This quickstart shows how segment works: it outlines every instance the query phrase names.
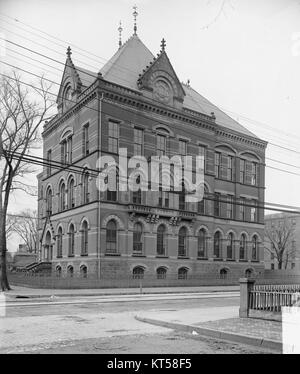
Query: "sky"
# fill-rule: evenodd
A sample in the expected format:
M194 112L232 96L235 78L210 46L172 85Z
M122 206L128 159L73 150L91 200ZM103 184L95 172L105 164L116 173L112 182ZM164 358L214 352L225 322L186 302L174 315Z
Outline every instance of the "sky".
M300 111L300 0L150 0L85 0L0 0L0 38L13 41L64 63L67 46L72 46L72 58L75 64L96 72L118 49L118 25L122 22L122 41L126 41L133 34L133 5L137 4L137 34L154 55L159 52L162 38L166 39L166 51L180 80L187 83L188 78L192 87L258 136L268 142L266 154L266 202L300 207ZM1 62L6 62L36 74L43 74L59 84L62 76L63 65L38 56L1 41L0 73L9 72L10 68ZM16 193L10 200L10 211L15 213L36 206L36 199ZM21 72L25 82L34 82L34 76ZM14 238L9 244L12 251L17 245L18 239ZM48 63L50 67L31 60L27 56ZM31 175L27 182L36 183L35 175ZM58 85L53 85L53 91L57 93Z

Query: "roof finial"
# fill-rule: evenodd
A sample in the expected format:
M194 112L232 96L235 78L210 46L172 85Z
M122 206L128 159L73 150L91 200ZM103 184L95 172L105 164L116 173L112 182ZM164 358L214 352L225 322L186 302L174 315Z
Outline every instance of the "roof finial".
M121 38L123 29L121 23L121 22L120 20L118 29L119 33L119 49L122 45L122 40Z
M134 21L134 35L136 35L137 29L136 19L138 14L137 11L137 6L135 5L133 6L134 12L133 11Z
M72 54L70 46L69 45L67 49L67 53L66 53L68 58L70 58L71 54Z
M164 38L163 38L161 42L161 51L164 51L165 50L166 42Z

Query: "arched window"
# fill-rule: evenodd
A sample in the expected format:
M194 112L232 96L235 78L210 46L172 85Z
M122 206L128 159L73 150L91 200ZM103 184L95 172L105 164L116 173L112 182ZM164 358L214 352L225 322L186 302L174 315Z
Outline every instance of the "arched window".
M197 256L200 258L202 258L206 257L206 231L203 229L201 229L198 234L198 252Z
M133 269L133 279L143 279L144 277L144 268L140 266L138 266Z
M80 268L80 276L83 278L87 278L87 267L85 265L81 265Z
M60 186L59 187L59 211L61 211L65 210L65 186L64 182L61 182Z
M53 253L53 248L51 234L49 231L47 231L46 236L44 248L44 255L45 261L51 261L52 259Z
M258 259L258 239L256 235L254 235L252 239L252 260L255 261Z
M216 258L220 258L221 254L221 235L220 231L217 231L214 235L214 257Z
M156 271L157 275L157 279L166 279L167 269L163 267L159 267Z
M142 254L143 252L143 228L141 223L135 223L133 233L133 252L138 254Z
M67 276L69 277L73 277L74 273L74 269L73 266L69 265L67 268Z
M61 277L62 271L62 269L60 265L59 264L56 268L56 275L57 277Z
M69 179L68 188L68 209L73 208L75 207L74 190L74 179L72 178Z
M246 235L244 234L241 235L240 244L239 257L241 260L245 260L246 258Z
M50 187L47 189L46 198L46 202L47 216L52 215L52 191Z
M117 226L114 220L110 220L107 224L106 229L106 252L109 253L117 253Z
M245 277L249 278L253 276L253 269L246 269L245 273Z
M220 271L220 279L227 279L228 275L228 269L224 268L223 267Z
M204 192L202 200L198 202L198 214L205 215L209 214L208 213L207 199L206 201L205 198L206 196L207 198L208 190L207 186L204 186Z
M82 236L81 251L81 255L83 256L87 256L88 254L88 225L86 221L84 221L82 225L82 230L81 234Z
M229 233L227 239L227 259L233 259L234 242L234 237L233 233Z
M185 227L181 227L178 234L178 256L185 257L187 256L187 231Z
M83 204L85 204L89 203L89 173L90 172L86 171L83 173L82 180L82 192Z
M178 279L187 279L188 271L188 269L183 267L181 268L179 268L178 271Z
M164 225L160 225L157 230L157 255L160 256L165 256L166 254L166 229Z
M75 236L74 230L74 226L72 223L69 228L69 244L68 255L69 257L73 257L74 255Z
M63 228L59 227L57 235L57 258L61 258L62 256L62 229Z

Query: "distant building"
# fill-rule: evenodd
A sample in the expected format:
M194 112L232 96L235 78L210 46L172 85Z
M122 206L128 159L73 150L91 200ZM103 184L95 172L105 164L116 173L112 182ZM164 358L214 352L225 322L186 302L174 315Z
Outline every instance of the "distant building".
M270 231L275 230L281 230L282 225L286 225L287 229L291 231L290 238L284 253L283 260L282 269L291 269L300 270L300 214L281 213L276 214L265 215L265 228ZM264 253L265 269L278 269L278 262L274 253L274 249L270 241L266 235L265 238L265 248Z
M44 126L43 137L44 159L62 164L63 169L48 165L38 176L39 192L38 205L40 252L41 260L52 262L52 270L59 275L90 274L106 278L113 276L121 280L130 277L152 277L158 279L166 279L170 276L182 279L208 273L217 275L238 277L263 271L264 215L257 203L264 204L266 143L223 112L187 84L180 82L166 52L164 39L157 57L153 55L136 34L136 28L134 33L116 52L99 73L88 71L75 65L68 47L66 63L57 99L58 113ZM95 179L89 169L96 169L99 156L108 155L118 161L120 148L127 148L129 157L135 155L154 156L195 155L203 154L205 158L205 200L198 203L187 202L184 188L182 193L160 191L98 191Z

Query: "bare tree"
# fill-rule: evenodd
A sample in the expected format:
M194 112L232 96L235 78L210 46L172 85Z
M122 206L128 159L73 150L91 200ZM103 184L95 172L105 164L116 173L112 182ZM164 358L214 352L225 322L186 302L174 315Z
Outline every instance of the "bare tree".
M24 181L24 177L33 170L31 165L24 161L24 157L29 154L33 148L36 148L40 139L39 128L44 121L48 120L51 111L55 104L50 91L51 86L45 82L43 77L34 85L25 85L15 71L8 75L1 75L0 84L0 242L1 264L1 276L0 281L2 291L10 289L7 277L6 259L7 247L6 241L7 239L6 227L7 221L7 213L10 194L16 190L20 190L32 193L31 188Z
M293 248L292 244L294 229L291 220L286 217L283 218L272 221L271 220L271 224L265 227L265 235L269 242L270 246L264 246L271 254L273 254L278 264L278 269L282 269L283 265L286 269L288 263L293 256Z
M30 253L36 253L37 249L37 211L28 209L19 213L18 216L15 217L13 227L10 229L20 237Z

